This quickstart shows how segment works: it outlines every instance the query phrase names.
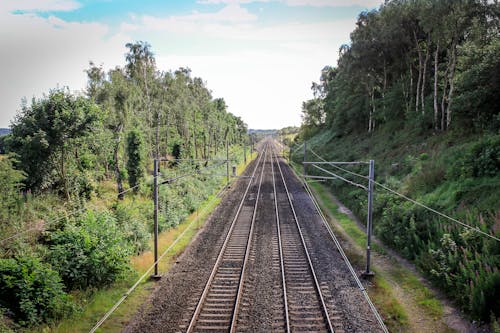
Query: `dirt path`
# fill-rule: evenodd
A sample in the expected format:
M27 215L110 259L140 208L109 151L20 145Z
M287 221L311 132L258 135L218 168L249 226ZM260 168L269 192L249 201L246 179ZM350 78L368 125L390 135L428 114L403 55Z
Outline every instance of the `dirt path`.
M398 255L396 252L388 248L373 236L372 241L377 244L385 250L386 254L383 255L372 250L372 263L377 270L390 285L394 295L403 307L408 316L408 328L404 332L458 332L462 333L473 332L486 332L487 330L476 327L464 318L456 308L437 290L424 278L420 274L412 263ZM405 285L405 281L401 281L401 271L408 275L412 275L417 279L441 302L443 310L442 314L430 313L421 305L418 299L419 296ZM330 193L327 193L328 197L339 207L338 211L346 215L355 222L360 229L364 231L365 227L354 215L354 214ZM342 237L348 240L350 250L358 252L362 256L364 250L357 246L347 233L343 231L341 226L336 223L335 228L343 232ZM327 214L331 220L336 220L331 214ZM322 201L317 195L318 201Z

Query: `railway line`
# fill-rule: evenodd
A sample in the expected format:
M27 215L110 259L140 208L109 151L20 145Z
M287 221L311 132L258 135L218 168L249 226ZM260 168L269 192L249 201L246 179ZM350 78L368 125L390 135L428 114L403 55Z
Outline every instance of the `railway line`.
M252 268L260 258L256 255L258 238L253 231L257 228L265 228L272 231L270 249L271 264L268 268L272 281L272 288L268 288L273 305L272 318L269 330L276 332L344 332L341 321L331 302L332 296L327 285L318 279L310 252L294 207L294 202L287 185L274 144L268 140L264 145L235 215L204 289L196 303L188 307L189 316L185 316L179 327L179 332L241 332L256 331L255 321L260 319L255 316L257 286L255 282L258 277Z

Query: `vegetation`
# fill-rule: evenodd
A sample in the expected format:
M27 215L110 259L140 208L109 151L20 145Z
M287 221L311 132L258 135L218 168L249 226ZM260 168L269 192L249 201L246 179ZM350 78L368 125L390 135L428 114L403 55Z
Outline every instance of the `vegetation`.
M314 98L303 103L303 124L295 142L307 141L307 146L324 158L334 161L375 160L377 181L432 208L499 238L500 159L498 74L500 69L500 61L496 55L500 45L499 4L482 1L388 1L379 10L361 13L349 45L342 46L337 67L324 67L319 83L313 83ZM458 225L376 186L374 204L375 233L386 243L414 262L431 280L451 297L471 318L487 321L500 317L499 291L500 287L500 243ZM366 192L339 180L327 181L337 196L342 200L362 219L366 219ZM331 170L354 182L365 182L363 178L332 167ZM349 167L349 171L367 175L366 166ZM301 148L292 156L298 163L303 157ZM309 149L307 160L318 160ZM307 173L316 173L310 166Z
M71 94L67 88L53 90L41 99L33 99L31 105L23 103L21 111L13 122L10 134L1 137L0 148L9 154L0 156L0 328L5 330L53 323L78 309L75 304L86 304L84 300L119 281L129 281L131 274L130 256L148 251L153 219L152 186L153 181L152 158L162 158L160 182L185 173L191 176L160 188L160 229L164 231L179 224L224 185L223 180L211 175L224 171L226 166L209 161L225 158L227 143L231 159L237 164L243 159L243 144L249 140L246 126L241 119L227 112L223 98L214 99L202 79L191 77L189 68L165 72L158 71L149 43L138 42L127 44L126 65L106 72L91 62L87 72L89 80L85 96Z

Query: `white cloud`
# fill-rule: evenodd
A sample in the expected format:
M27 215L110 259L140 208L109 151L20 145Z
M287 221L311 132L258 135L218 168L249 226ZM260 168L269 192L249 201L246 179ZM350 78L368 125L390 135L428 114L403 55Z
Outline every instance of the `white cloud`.
M201 36L209 40L225 40L226 45L232 45L237 39L250 42L251 46L230 52L221 52L214 55L194 54L186 56L176 55L158 55L157 64L162 69L182 67L190 67L194 75L202 77L213 92L215 97L224 97L228 105L229 111L243 118L251 128L280 128L290 125L300 125L301 103L313 97L310 89L312 81L318 81L321 69L326 65L335 65L338 57L338 47L349 40L349 34L355 26L355 18L343 21L276 25L272 27L234 27L214 26L214 30L204 29Z
M17 10L24 11L40 12L55 11L71 11L79 8L81 5L77 2L73 0L3 0L0 4L0 12L9 12Z
M285 3L290 6L301 6L324 7L343 7L354 6L358 5L364 7L375 8L381 5L383 1L381 0L284 0Z
M0 82L0 106L1 118L0 127L6 127L19 108L21 97L27 97L29 101L33 96L39 96L56 87L68 86L73 90L85 88L86 82L86 75L83 70L88 68L88 61L93 60L96 64L104 63L105 67L110 68L123 63L123 56L126 51L124 45L130 38L121 34L108 37L109 31L108 26L97 23L71 23L52 16L46 19L33 14L17 15L0 12L0 43L2 47L0 54L0 71L2 75Z
M244 24L248 22L255 21L257 17L244 8L237 5L227 5L217 12L209 13L205 13L193 12L192 14L180 16L160 17L146 15L139 17L134 14L131 18L134 23L122 23L121 27L123 31L152 30L150 31L165 31L180 32L184 33L189 32L196 32L205 29L209 30L218 25L225 26L231 26L235 24Z
M216 97L224 97L229 105L229 111L240 116L253 128L278 128L293 124L300 124L301 102L312 97L310 89L311 81L317 81L323 66L336 64L339 46L349 41L349 33L355 28L355 18L337 21L286 23L263 26L252 13L233 2L220 10L210 13L194 12L188 15L164 17L144 16L131 14L129 22L122 22L119 33L113 34L106 25L97 23L71 23L56 17L43 18L33 14L16 15L0 11L0 70L2 74L0 81L0 127L6 126L19 106L21 97L39 96L53 87L67 85L72 89L82 89L86 83L85 69L89 60L105 64L105 69L124 64L125 43L134 40L145 40L151 43L159 69L166 70L189 66L195 75L203 78Z
M301 6L324 7L340 7L355 6L357 5L370 8L377 7L384 2L381 0L200 0L196 3L208 5L219 4L244 4L260 2L269 2L273 1L278 2L282 2L290 6Z

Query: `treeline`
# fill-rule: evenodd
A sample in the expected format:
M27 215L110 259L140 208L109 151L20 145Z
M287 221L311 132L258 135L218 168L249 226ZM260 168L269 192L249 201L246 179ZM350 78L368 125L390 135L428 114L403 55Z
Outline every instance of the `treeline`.
M390 0L378 10L359 14L355 29L351 34L351 44L340 47L338 65L334 67L326 67L322 70L320 83L313 83L312 88L315 98L303 103L303 125L307 135L312 135L317 128L329 128L339 135L362 131L373 132L385 124L397 129L402 126L409 128L418 127L421 131L476 130L497 130L500 125L498 114L500 107L499 84L500 67L498 56L500 52L500 7L496 1L491 3L485 0L435 1L405 0Z
M227 147L233 164L242 159L243 146L248 140L246 124L239 118L227 112L224 99L213 97L201 78L192 77L189 69L181 68L175 71L161 71L157 68L150 45L144 42L129 43L124 66L105 71L91 62L87 70L88 86L83 94L70 93L68 89L56 89L29 104L25 101L11 127L12 133L0 138L0 147L8 153L0 156L0 330L4 331L56 321L78 311L92 291L109 285L118 280L134 278L129 256L147 250L152 228L153 208L152 199L153 159L158 157L171 162L162 162L160 178L165 179L182 174L193 176L160 189L159 230L164 230L177 225L222 187L223 181L204 170L221 173L225 167L216 161L226 157Z
M496 1L399 1L387 1L380 9L360 14L349 45L341 46L337 67L324 67L319 83L313 83L314 98L303 103L303 123L296 142L307 140L307 145L324 158L333 161L375 160L377 181L434 209L499 238L500 158L500 140L498 135L500 127L500 57L500 7ZM458 225L376 186L373 211L375 232L380 239L416 264L423 273L445 292L473 319L493 321L500 317L500 242ZM338 180L328 180L328 184L336 195L362 219L366 219L366 192ZM338 169L330 170L354 182L364 182L362 178ZM347 168L357 173L367 174L367 170L360 166ZM302 149L295 151L293 158L299 163L303 157ZM309 150L307 160L318 160Z

